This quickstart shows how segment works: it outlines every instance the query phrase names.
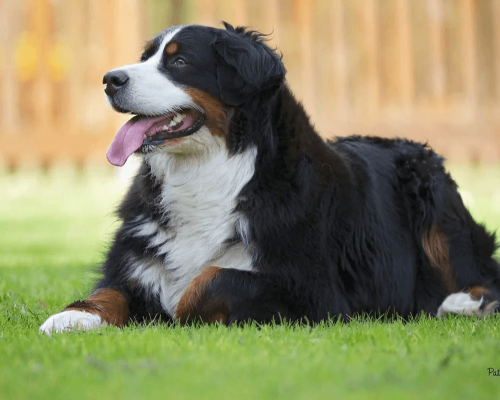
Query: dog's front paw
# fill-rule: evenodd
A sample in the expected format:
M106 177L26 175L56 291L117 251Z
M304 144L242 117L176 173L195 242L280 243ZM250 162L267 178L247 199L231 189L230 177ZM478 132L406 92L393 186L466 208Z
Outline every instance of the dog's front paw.
M51 316L42 324L39 330L49 335L53 332L59 332L75 330L86 330L107 325L106 321L103 321L99 315L75 310L68 310Z

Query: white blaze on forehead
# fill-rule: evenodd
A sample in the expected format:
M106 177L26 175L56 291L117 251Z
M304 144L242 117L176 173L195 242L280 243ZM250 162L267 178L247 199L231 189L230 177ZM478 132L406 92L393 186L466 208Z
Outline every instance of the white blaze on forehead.
M161 44L154 55L144 62L129 65L109 71L122 71L126 72L129 78L128 84L117 93L115 101L120 107L136 114L140 114L152 116L159 116L180 108L200 108L192 101L191 97L178 86L165 74L159 70L162 60L163 53L165 48L174 37L178 33L185 27L183 26L174 28L166 33L163 38Z

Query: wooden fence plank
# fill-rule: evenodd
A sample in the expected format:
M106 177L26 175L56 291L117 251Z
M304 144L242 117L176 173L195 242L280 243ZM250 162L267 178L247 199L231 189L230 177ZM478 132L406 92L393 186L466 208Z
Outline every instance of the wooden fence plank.
M398 20L398 2L381 2L378 9L379 27L379 37L380 39L379 50L381 97L381 101L385 109L392 113L399 112L401 105L402 76L400 34L400 24Z
M464 47L464 56L463 60L464 72L464 83L466 103L466 108L470 113L476 108L478 90L477 92L476 47L475 9L473 0L462 0L462 15L463 27L461 40Z
M463 102L464 94L464 67L462 62L463 58L464 48L462 41L456 39L462 37L463 25L463 9L460 1L452 0L443 0L443 10L444 28L443 32L444 38L444 61L446 80L446 95L450 101L459 105Z
M414 97L414 107L421 107L430 103L431 99L432 86L430 77L431 63L430 45L431 41L430 36L430 28L428 8L426 1L409 1L411 33L411 47L413 63Z
M443 42L443 25L442 4L442 0L427 0L427 4L429 12L430 22L430 35L431 41L430 45L431 57L431 80L432 84L433 106L439 109L443 107L445 91L445 76Z
M477 62L477 69L480 73L477 78L478 79L479 101L486 105L491 105L495 97L495 65L494 42L494 25L499 23L493 19L493 0L482 0L475 3L476 13L476 32Z
M73 0L67 3L67 15L72 29L68 29L68 41L71 51L71 72L68 78L68 101L67 108L68 116L66 124L67 130L66 134L73 136L80 134L82 121L82 116L79 111L84 107L82 95L85 89L85 65L88 59L85 52L85 40L87 27L85 23L86 8L85 6L86 0ZM113 57L116 50L114 42L110 36L109 41L109 51L110 57ZM109 12L108 6L102 11ZM111 27L112 23L107 25Z
M216 0L196 0L195 4L195 18L198 23L202 25L216 25L215 19L213 14L214 12Z
M379 108L380 94L379 79L378 40L379 42L378 33L379 29L378 24L377 12L378 0L367 0L365 5L364 26L365 30L364 35L367 60L367 91L368 95L367 97L368 111L371 117L375 115Z
M333 26L334 30L333 35L333 42L334 64L332 69L336 90L333 96L336 98L337 110L337 117L341 119L347 118L348 110L347 79L347 54L345 38L345 32L343 12L343 0L332 0L333 6L332 12L333 14Z
M20 3L16 0L4 0L0 2L0 35L1 39L0 44L0 127L3 131L12 134L18 125L20 116L18 107L19 101L19 86L17 85L15 53L16 40L21 30L20 18L21 14L20 9Z
M347 1L343 3L344 32L347 63L347 95L350 108L358 114L364 114L367 108L368 96L367 50L364 46L366 40L364 37L365 34L364 29L360 29L364 23L366 2L357 0L355 1Z
M42 135L50 129L51 125L50 114L51 116L52 94L51 85L48 74L46 61L50 44L52 40L51 36L50 27L52 20L51 6L48 0L35 0L35 5L31 12L31 18L33 22L33 29L37 51L39 55L39 64L34 84L33 92L31 93L33 103L37 105L34 109L34 124L37 128L34 132L35 135Z
M246 2L243 0L235 0L231 3L233 3L233 18L234 24L239 25L243 25L244 27L247 23L247 19Z
M494 28L494 47L493 49L495 57L495 72L496 94L496 101L500 103L500 0L493 0L493 13L492 17L494 22L493 26Z
M313 50L314 40L313 42L312 28L311 24L312 20L310 1L306 0L294 0L295 18L295 25L299 32L300 32L298 45L301 57L301 84L302 98L304 105L314 113L315 101L315 91L314 76L313 61L314 57Z
M399 47L400 65L401 104L403 108L406 112L410 111L413 102L414 92L413 67L412 64L411 36L408 0L397 0L397 11Z
M329 123L336 108L334 95L336 90L334 76L332 70L335 63L335 53L332 51L333 47L334 20L331 2L318 2L313 18L313 29L314 35L312 47L313 53L313 57L315 92L315 110L316 112L315 121L321 129L321 134L332 136L334 131Z

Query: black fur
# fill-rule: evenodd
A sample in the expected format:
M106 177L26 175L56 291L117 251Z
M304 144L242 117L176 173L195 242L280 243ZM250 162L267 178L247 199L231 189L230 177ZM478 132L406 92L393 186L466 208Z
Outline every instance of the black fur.
M225 22L226 31L218 30L216 39L212 44L215 50L217 59L217 80L221 98L223 102L231 106L240 106L247 98L258 96L263 102L268 95L272 94L282 85L286 71L279 57L267 46L262 41L262 35L242 28L235 29Z
M405 140L355 136L326 142L317 135L304 110L285 84L285 69L279 56L266 45L259 34L226 25L226 30L192 26L184 28L174 39L180 46L179 53L188 59L190 65L182 70L170 68L166 56L164 68L166 74L181 85L199 89L221 100L233 113L227 134L232 155L255 145L258 150L254 176L241 192L236 210L248 219L251 231L251 240L257 254L254 273L225 269L207 288L209 296L226 298L231 304L230 322L252 319L263 321L284 317L295 320L319 321L332 316L380 312L396 313L404 317L424 312L435 315L439 306L450 292L440 270L432 266L421 243L427 232L436 228L445 236L449 249L448 256L457 292L479 285L489 288L492 301L500 299L500 265L492 258L496 248L495 237L474 221L462 202L455 183L443 167L443 159L425 145ZM148 240L128 236L137 215L146 215L166 227L170 222L159 207L160 188L144 164L119 211L123 224L117 233L103 268L104 277L96 288L116 288L129 295L132 317L141 320L158 314L168 319L157 298L149 298L145 289L127 276L125 265L131 257L143 259L155 257L155 249L148 247Z

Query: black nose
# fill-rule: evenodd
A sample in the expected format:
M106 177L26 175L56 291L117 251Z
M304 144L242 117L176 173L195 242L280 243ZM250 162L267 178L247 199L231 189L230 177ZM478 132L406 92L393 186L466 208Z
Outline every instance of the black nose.
M126 84L129 79L129 77L126 72L122 71L112 71L105 74L103 78L103 82L106 86L105 89L105 93L110 96L112 96L121 88Z

